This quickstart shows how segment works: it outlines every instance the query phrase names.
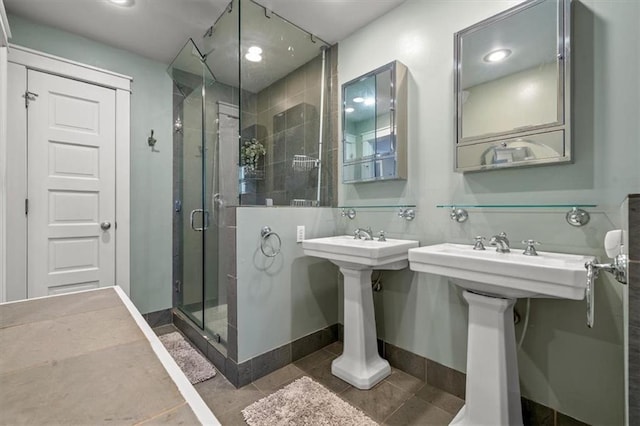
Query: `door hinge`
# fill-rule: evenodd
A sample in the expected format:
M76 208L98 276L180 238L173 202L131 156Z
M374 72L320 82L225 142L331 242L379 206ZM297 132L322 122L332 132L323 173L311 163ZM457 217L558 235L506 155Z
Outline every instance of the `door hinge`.
M31 101L35 101L36 99L39 95L33 92L27 91L21 96L25 99L25 108L28 108L30 100Z
M174 288L177 293L181 293L182 291L182 282L180 280L176 280L174 283Z
M28 215L29 209L29 200L27 199L25 199L25 215Z

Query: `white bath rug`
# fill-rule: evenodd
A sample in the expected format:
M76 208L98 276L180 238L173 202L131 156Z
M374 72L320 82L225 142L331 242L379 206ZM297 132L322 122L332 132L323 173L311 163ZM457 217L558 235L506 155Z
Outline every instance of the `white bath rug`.
M212 364L201 354L191 346L179 332L172 332L158 337L192 384L199 383L215 376L216 372Z
M336 395L308 377L305 376L272 394L252 404L242 411L245 421L251 426L315 425L322 426L326 425L355 426L374 426L378 424L368 417L362 412L341 399Z

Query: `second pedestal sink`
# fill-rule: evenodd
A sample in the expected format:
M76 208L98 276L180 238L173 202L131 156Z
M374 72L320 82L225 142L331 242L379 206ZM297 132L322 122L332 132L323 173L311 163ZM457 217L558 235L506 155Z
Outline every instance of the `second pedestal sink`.
M390 374L391 370L388 362L380 357L378 353L371 281L371 274L373 269L399 270L408 266L407 255L409 249L418 247L419 241L394 239L386 239L385 241L356 239L352 236L338 236L305 240L301 244L306 255L327 259L338 266L344 277L344 347L343 354L332 362L332 374L360 389L369 389Z
M411 270L449 277L453 283L465 289L463 295L469 306L467 361L466 404L450 424L463 425L522 425L522 418L513 316L513 305L518 297L584 299L587 282L585 263L593 258L587 256L542 252L537 256L524 256L521 252L499 253L494 250L473 250L472 246L446 243L408 250Z

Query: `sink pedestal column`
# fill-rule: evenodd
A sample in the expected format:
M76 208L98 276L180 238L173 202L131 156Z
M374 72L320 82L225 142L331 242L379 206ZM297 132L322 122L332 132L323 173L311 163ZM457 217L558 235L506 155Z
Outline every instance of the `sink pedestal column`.
M331 373L359 389L369 389L391 374L390 364L379 356L377 348L377 339L371 280L372 269L368 267L362 267L358 269L358 264L348 268L341 266L340 270L344 277L344 349L342 355L332 362Z
M450 425L523 425L522 417L513 314L513 309L516 299L500 298L480 295L465 290L463 295L469 306L466 394L466 403Z

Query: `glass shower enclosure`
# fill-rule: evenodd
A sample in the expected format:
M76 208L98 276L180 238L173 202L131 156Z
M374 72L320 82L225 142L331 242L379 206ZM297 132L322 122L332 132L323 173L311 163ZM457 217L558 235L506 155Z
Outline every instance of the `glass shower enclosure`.
M223 347L227 339L227 300L225 280L220 278L219 257L220 234L224 223L224 203L237 203L237 191L220 181L221 169L237 162L237 153L238 109L233 103L233 89L218 82L206 63L205 57L190 38L168 69L174 83L174 214L174 257L178 258L174 265L175 284L176 288L174 304L195 323Z
M330 82L328 45L252 0L233 0L200 40L189 40L167 70L174 83L174 305L226 353L229 308L237 308L233 290L227 295L227 283L235 253L229 253L232 226L224 221L234 213L234 207L252 205L295 206L308 207L330 204L334 167L323 168L323 164L331 164L338 150L327 143L327 116L324 112L326 101L325 92Z

